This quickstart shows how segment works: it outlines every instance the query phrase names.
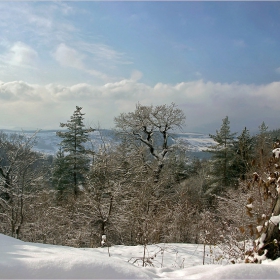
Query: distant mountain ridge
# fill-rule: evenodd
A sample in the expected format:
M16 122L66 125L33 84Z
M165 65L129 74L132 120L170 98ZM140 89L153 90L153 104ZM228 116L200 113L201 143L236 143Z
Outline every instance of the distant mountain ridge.
M207 153L203 152L208 149L207 148L215 143L213 139L207 134L190 132L184 133L172 133L172 142L177 141L188 146L188 150L195 156L199 158L207 157ZM36 135L37 139L37 143L34 147L34 150L44 153L54 155L58 151L61 140L56 134L57 130L39 130ZM97 130L90 134L92 143L97 148L103 143L102 138L103 138L109 141L116 141L113 130L101 129L102 130ZM17 133L21 134L23 133L27 136L32 136L37 130L26 130L24 131L20 130L16 130L0 129L3 132L7 134Z

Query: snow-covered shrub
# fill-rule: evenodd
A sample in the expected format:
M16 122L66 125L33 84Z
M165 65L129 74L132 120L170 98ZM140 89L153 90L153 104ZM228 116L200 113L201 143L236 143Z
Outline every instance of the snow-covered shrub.
M251 200L251 209L248 209L248 213L251 217L255 217L256 221L253 229L256 236L254 243L254 249L248 252L247 262L261 262L265 257L275 259L280 256L279 251L279 245L280 239L279 235L280 209L279 184L280 184L280 173L275 169L274 160L271 159L264 174L260 175L258 173L254 173L253 179L248 186L253 189L258 189L258 200Z

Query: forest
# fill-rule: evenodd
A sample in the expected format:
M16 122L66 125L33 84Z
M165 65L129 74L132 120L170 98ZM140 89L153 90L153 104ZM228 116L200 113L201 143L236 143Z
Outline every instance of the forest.
M175 104L154 106L144 106L138 103L133 112L119 114L115 119L115 133L117 141L107 140L101 129L84 126L85 114L78 105L68 122L60 124L61 129L57 133L61 140L59 150L55 156L40 153L33 149L36 142L36 132L31 138L21 134L6 134L0 131L0 233L14 237L25 241L79 247L90 247L109 246L121 244L128 245L163 243L200 243L206 246L218 246L232 262L260 263L264 256L271 259L279 258L280 186L279 160L280 148L280 130L270 130L264 122L259 127L258 133L253 135L245 126L240 134L231 131L229 118L225 116L215 134L209 136L217 143L206 150L212 155L210 159L189 158L187 151L188 147L179 142L170 144L171 135L182 128L186 121L184 114ZM90 133L97 130L101 133L102 145L96 147L90 141Z

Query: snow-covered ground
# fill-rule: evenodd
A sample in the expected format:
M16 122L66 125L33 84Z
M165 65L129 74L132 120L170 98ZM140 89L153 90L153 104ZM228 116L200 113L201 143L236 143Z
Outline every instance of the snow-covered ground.
M280 259L273 261L264 261L263 264L241 264L227 265L211 264L212 260L209 253L204 265L202 265L203 245L185 244L161 244L148 246L145 257L149 257L149 266L142 267L143 246L113 246L108 249L107 247L99 248L77 248L25 242L0 234L0 279L94 279L153 279L157 278L172 279L280 279Z
M178 139L187 145L189 150L193 152L199 152L206 151L210 147L217 144L208 134L196 133L179 133L181 134L177 134L176 137Z
M201 152L206 150L211 146L215 144L214 139L210 138L208 134L196 133L180 133L176 134L172 134L172 138L179 140L187 146L190 152ZM56 130L42 130L37 132L36 136L37 142L34 148L37 151L48 154L54 154L58 151L61 140L56 134ZM108 141L116 141L112 130L99 130L101 131L96 131L90 134L91 139L93 144L96 149L102 144L103 144L101 136ZM27 136L33 136L35 131L31 131L9 130L5 130L4 128L3 132L8 134L15 133L21 134L23 133ZM170 140L171 142L174 140Z

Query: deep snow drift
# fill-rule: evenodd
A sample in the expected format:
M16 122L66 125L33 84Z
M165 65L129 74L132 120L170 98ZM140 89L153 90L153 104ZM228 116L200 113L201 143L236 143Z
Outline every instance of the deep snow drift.
M74 248L68 247L25 242L0 234L0 278L11 279L11 278L46 279L126 279L173 278L182 279L280 279L280 259L273 261L264 261L263 264L246 264L224 265L210 264L211 260L209 253L206 261L207 265L202 265L203 246L191 244L161 244L148 246L146 256L150 257L149 261L152 266L142 267L143 246L114 246L109 248L109 254L107 247L91 249Z

